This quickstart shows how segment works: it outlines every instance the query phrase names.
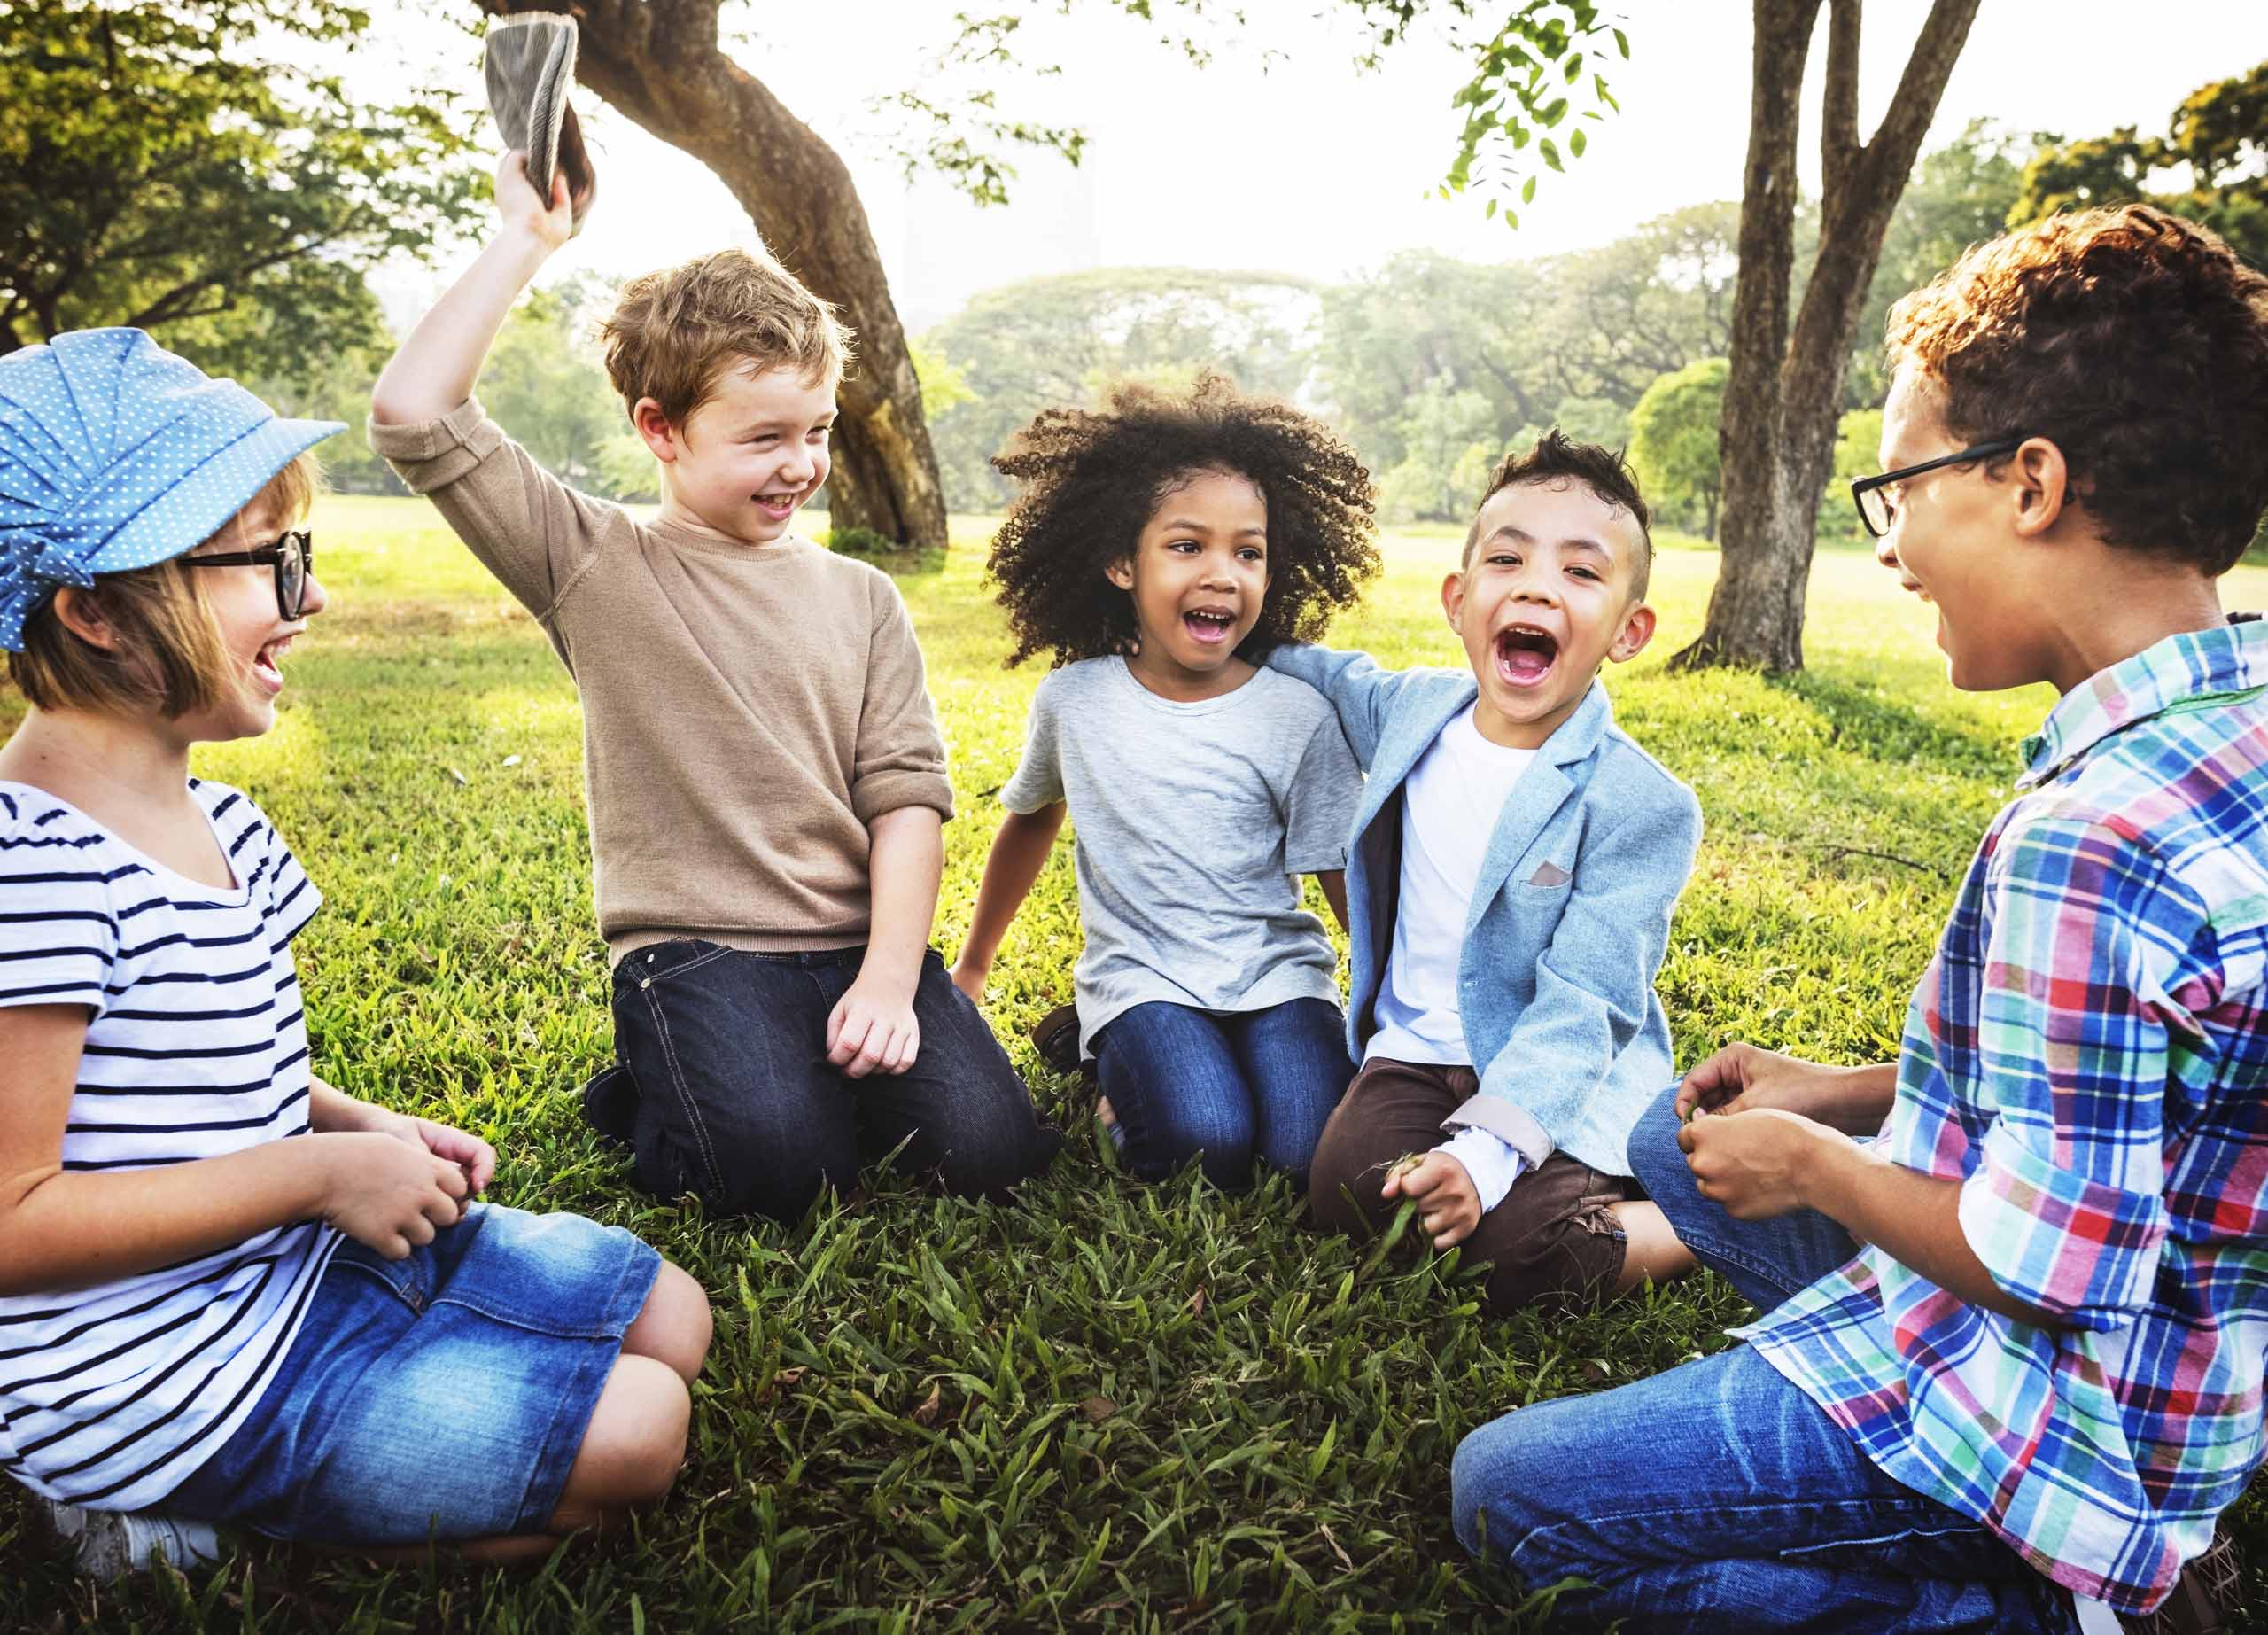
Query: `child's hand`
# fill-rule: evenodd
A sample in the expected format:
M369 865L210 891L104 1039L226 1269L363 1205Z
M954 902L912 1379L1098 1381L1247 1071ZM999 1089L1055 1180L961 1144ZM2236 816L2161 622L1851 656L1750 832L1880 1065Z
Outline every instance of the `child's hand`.
M1681 1121L1689 1122L1698 1113L1731 1114L1768 1108L1788 1111L1852 1133L1872 1132L1887 1114L1884 1096L1868 1088L1866 1074L1846 1068L1829 1067L1744 1042L1723 1047L1691 1070L1682 1082L1674 1106Z
M363 1115L355 1127L396 1139L457 1164L467 1181L467 1196L478 1196L493 1177L497 1155L489 1143L468 1133L429 1120L408 1116L369 1103L357 1103Z
M526 152L515 149L502 155L495 176L494 197L503 229L523 230L535 238L548 253L563 245L571 235L573 223L567 182L563 171L554 173L553 191L548 207L526 172Z
M954 964L950 972L950 977L954 986L975 1004L982 1006L985 986L989 977L989 968L970 966L964 958Z
M1700 1195L1720 1203L1736 1220L1767 1220L1810 1205L1806 1184L1820 1170L1821 1142L1849 1143L1852 1139L1807 1117L1775 1109L1759 1109L1736 1113L1706 1113L1691 1120L1678 1133Z
M1394 1164L1386 1180L1380 1195L1389 1200L1403 1195L1419 1203L1419 1224L1430 1234L1435 1249L1446 1250L1462 1242L1477 1228L1482 1215L1477 1191L1464 1164L1449 1154L1434 1151Z
M914 1063L918 1051L920 1034L909 994L862 975L845 993L828 1018L827 1060L850 1078L862 1078L876 1071L902 1075Z
M342 1233L391 1259L407 1258L413 1247L431 1242L438 1230L461 1219L469 1182L458 1163L392 1134L371 1130L318 1136L329 1165L321 1218Z

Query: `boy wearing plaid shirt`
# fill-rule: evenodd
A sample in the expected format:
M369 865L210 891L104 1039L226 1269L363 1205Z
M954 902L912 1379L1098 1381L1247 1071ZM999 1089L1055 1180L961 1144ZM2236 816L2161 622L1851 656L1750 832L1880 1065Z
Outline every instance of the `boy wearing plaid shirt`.
M1882 560L1936 607L1953 684L1971 690L2052 681L2062 697L2025 750L2018 797L1990 827L1913 1003L1896 1064L1836 1070L1738 1044L1701 1063L1633 1132L1629 1160L1685 1243L1764 1311L1742 1346L1612 1393L1528 1408L1475 1431L1456 1456L1455 1524L1468 1547L1507 1561L1535 1587L1581 1577L1562 1611L1684 1630L2109 1630L2163 1608L2160 1628L2207 1628L2194 1562L2260 1459L2268 1283L2268 625L2225 618L2213 583L2245 550L2268 503L2268 283L2202 228L2139 206L2061 217L1981 246L1892 311L1882 475L1852 485Z

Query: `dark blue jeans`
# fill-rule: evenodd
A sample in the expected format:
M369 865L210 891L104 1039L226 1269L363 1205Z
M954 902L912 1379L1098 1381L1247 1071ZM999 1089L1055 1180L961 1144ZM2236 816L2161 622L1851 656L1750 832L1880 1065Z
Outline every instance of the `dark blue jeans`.
M1194 1155L1209 1181L1225 1189L1248 1185L1254 1158L1289 1174L1304 1189L1317 1143L1353 1075L1340 1010L1321 999L1302 998L1247 1013L1216 1013L1161 1001L1138 1004L1111 1020L1093 1039L1099 1085L1125 1133L1124 1158L1130 1172L1144 1180L1163 1180Z
M1453 1525L1468 1550L1510 1566L1534 1590L1572 1577L1591 1581L1557 1603L1571 1624L1629 1620L1630 1628L1686 1631L2074 1631L2070 1599L1981 1524L1885 1475L1807 1395L1745 1344L1613 1391L1535 1405L1492 1421L1464 1438L1453 1460ZM1855 1244L1837 1225L1815 1212L1744 1224L1698 1195L1674 1139L1674 1087L1637 1124L1627 1148L1635 1173L1688 1246L1766 1311L1851 1257Z
M827 1062L827 1020L858 974L865 948L781 954L747 954L690 938L637 949L615 968L612 1001L617 1063L585 1089L585 1109L594 1125L632 1144L640 1186L664 1198L692 1192L714 1211L797 1220L827 1187L850 1190L860 1167L905 1144L895 1162L908 1172L936 1174L949 1192L997 1197L1048 1164L1062 1144L1060 1133L1039 1118L1028 1090L973 1003L953 986L937 954L925 952L913 1007L920 1032L918 1057L905 1074L848 1078Z

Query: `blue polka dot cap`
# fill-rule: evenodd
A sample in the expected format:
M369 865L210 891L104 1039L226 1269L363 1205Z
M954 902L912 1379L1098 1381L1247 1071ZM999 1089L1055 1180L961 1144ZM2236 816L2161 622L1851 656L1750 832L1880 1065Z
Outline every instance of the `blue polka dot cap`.
M88 587L97 574L148 566L186 552L214 533L299 453L344 428L344 424L283 418L235 381L213 379L136 329L71 331L0 357L0 650L20 650L26 617L58 586Z

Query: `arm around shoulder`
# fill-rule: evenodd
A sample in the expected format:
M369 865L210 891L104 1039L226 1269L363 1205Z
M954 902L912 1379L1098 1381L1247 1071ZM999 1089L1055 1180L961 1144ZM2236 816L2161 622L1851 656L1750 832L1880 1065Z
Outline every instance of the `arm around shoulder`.
M1416 672L1386 670L1366 653L1294 642L1271 648L1263 660L1267 667L1303 682L1323 695L1337 712L1349 746L1362 768L1368 770L1395 698Z

